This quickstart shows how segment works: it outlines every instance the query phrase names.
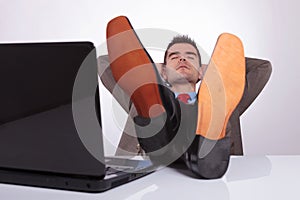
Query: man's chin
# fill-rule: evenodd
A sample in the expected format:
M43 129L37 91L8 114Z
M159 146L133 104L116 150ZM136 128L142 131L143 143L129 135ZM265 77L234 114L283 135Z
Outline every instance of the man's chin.
M178 77L171 82L174 84L183 84L190 83L189 79L188 78L188 77L181 76L179 77Z
M172 83L175 84L181 84L193 82L193 76L190 74L182 72L180 73L177 72L177 73L170 74L169 78L168 79L169 83L172 84Z

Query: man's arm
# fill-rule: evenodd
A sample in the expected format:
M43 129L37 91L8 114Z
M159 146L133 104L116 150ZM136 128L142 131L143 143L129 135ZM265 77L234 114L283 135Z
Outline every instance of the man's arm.
M241 132L240 121L240 117L244 112L251 104L263 89L270 77L272 70L271 62L264 60L252 58L246 58L246 80L244 92L241 100L237 107L232 114L228 123L227 126L226 134L230 135L231 139L231 155L243 155L243 149Z
M270 62L266 60L263 60L254 58L250 58L246 57L246 81L244 93L241 100L236 109L237 109L241 116L244 112L251 104L256 98L262 90L268 81L270 77L272 70L272 66Z
M101 72L100 77L101 80L103 84L106 88L113 96L123 108L127 113L129 113L132 107L132 103L129 96L119 87L114 78L111 71L109 59L108 55L103 55L98 58L98 72ZM156 66L158 71L161 72L162 63L155 63Z
M103 55L98 58L98 68L99 66L98 72L102 72L104 73L100 74L100 78L103 84L106 88L113 96L127 113L129 113L132 103L130 100L129 96L118 86L112 74L111 69L109 66L110 65L108 55Z

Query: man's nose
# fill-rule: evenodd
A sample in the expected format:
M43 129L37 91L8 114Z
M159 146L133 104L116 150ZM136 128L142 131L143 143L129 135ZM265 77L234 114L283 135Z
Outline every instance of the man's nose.
M181 62L183 62L187 60L183 57L182 57L178 60Z

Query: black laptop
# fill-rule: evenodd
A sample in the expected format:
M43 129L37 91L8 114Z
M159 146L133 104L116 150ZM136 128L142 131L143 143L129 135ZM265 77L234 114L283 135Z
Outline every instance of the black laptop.
M0 182L33 186L92 192L101 192L128 182L150 173L147 169L152 166L150 160L142 160L104 159L101 125L101 120L98 85L96 49L91 42L59 42L57 43L28 43L0 44L0 178ZM110 161L111 167L103 163Z

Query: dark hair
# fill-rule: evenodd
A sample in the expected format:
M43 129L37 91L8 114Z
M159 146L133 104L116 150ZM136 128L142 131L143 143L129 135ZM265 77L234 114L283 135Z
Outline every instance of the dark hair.
M166 61L168 50L175 44L182 43L186 43L191 45L196 49L199 59L199 64L200 68L202 64L201 60L201 56L198 48L194 40L192 40L189 36L185 35L177 35L177 37L176 35L168 45L164 55L164 63L162 64L166 65Z

